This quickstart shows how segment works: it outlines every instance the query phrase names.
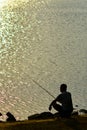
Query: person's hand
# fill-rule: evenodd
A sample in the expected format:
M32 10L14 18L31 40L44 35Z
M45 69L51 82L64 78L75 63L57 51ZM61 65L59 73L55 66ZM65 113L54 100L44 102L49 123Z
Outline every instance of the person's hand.
M50 104L49 109L51 112L52 107Z

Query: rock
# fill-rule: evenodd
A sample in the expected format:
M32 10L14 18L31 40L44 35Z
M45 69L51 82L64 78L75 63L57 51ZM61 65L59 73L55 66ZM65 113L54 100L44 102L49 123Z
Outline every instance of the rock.
M52 113L48 112L43 112L39 114L35 114L28 117L28 120L35 119L49 119L54 117L54 115Z
M72 114L72 116L75 115L77 116L78 115L78 111L73 111Z
M81 109L78 111L86 114L87 114L87 110L85 109Z
M34 119L38 119L38 118L40 114L33 114L35 115L28 116L28 120Z

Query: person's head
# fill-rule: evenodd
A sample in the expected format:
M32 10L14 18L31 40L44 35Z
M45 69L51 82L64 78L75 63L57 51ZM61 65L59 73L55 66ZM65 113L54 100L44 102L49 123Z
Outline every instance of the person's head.
M67 88L67 85L65 84L61 84L60 89L61 92L66 92Z

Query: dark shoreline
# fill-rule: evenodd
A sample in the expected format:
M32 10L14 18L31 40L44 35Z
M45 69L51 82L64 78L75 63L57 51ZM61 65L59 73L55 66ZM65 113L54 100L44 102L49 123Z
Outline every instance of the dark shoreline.
M57 129L62 130L87 130L87 116L77 116L75 115L69 119L65 119L59 118L55 119L57 118L51 119L42 119L38 120L40 119L34 120L36 119L30 120L19 121L13 122L0 122L0 130L59 130Z

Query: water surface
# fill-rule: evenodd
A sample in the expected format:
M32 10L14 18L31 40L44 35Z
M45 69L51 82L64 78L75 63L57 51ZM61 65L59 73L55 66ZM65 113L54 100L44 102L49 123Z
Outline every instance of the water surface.
M56 97L59 92L59 88L61 83L66 83L68 86L68 90L72 93L73 103L74 101L74 106L78 104L79 108L87 108L87 72L87 54L86 56L87 48L87 0L44 0L12 0L8 0L7 3L0 4L0 110L4 115L8 111L12 112L18 119L26 119L28 115L34 114L39 112L48 111L48 107L53 98L49 95L36 84L34 83L32 79L36 81L46 89L53 95Z

